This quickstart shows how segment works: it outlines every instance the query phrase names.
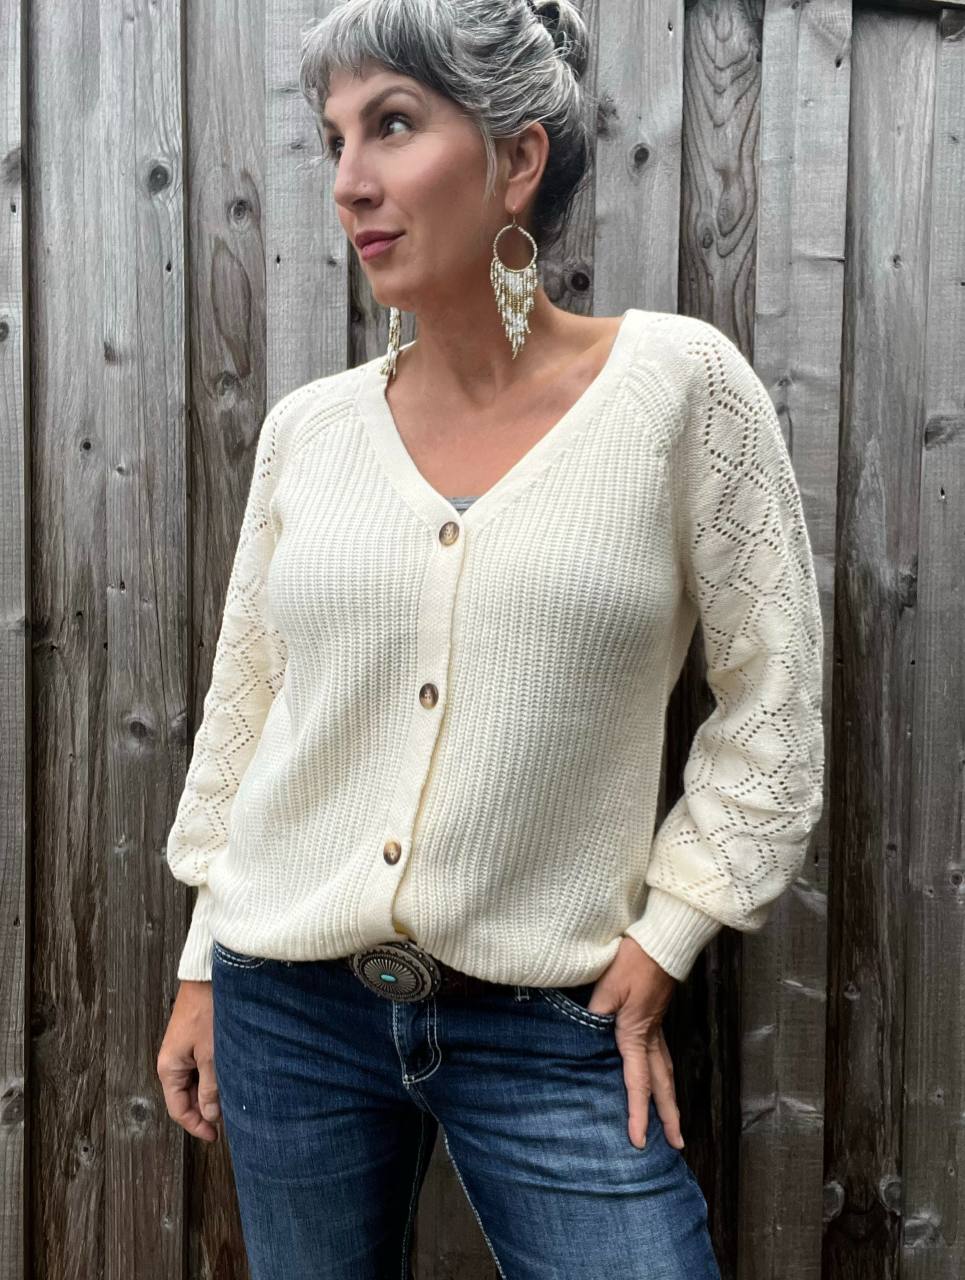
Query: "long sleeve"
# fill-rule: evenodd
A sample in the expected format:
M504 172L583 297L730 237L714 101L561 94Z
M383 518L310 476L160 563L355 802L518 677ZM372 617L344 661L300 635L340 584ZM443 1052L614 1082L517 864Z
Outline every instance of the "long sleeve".
M284 397L269 411L260 430L249 491L226 595L222 622L214 656L210 683L204 700L202 722L196 734L186 780L166 846L166 858L174 877L199 889L177 973L180 979L210 980L213 943L208 921L212 903L206 881L209 865L227 848L230 812L243 775L253 755L271 703L282 686L287 658L286 641L272 623L267 598L267 574L277 538L270 506L282 461L284 408L289 397Z
M741 931L758 931L766 921L773 903L803 867L810 834L823 808L824 738L821 711L823 630L810 543L791 462L768 391L737 347L715 327L699 322L688 337L688 354L696 370L684 424L672 441L667 458L680 560L689 597L699 612L710 688L716 705L694 736L683 774L684 791L654 835L645 876L648 892L642 916L625 930L672 976L685 979L703 945L725 924Z

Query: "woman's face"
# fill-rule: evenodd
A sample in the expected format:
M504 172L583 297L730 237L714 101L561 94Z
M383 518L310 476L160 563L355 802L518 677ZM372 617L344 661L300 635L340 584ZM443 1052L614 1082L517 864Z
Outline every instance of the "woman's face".
M375 229L402 233L388 249L367 259L354 247L377 302L417 312L426 307L444 307L447 299L464 306L468 292L489 286L488 265L496 232L509 220L505 212L506 174L500 148L501 181L488 205L484 205L486 155L480 132L453 102L413 79L376 65L367 68L363 79L342 72L332 79L321 122L326 150L337 166L333 194L342 225L353 247L358 233ZM524 264L530 257L509 243L523 237L506 235L500 242L500 257L511 266L514 251Z

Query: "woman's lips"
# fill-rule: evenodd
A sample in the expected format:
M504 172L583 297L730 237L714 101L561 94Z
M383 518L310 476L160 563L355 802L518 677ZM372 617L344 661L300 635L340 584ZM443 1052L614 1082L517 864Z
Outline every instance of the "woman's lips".
M369 259L383 252L396 242L404 233L400 233L392 238L369 242L360 251L361 256L365 259Z

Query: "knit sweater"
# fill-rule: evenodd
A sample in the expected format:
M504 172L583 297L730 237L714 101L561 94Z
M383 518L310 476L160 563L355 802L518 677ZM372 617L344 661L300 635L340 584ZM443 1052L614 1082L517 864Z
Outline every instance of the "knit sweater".
M721 927L756 932L802 865L823 801L822 624L810 543L790 458L767 390L735 345L709 322L670 313L631 309L624 314L605 366L566 413L496 482L461 512L423 477L405 446L386 399L381 357L297 387L272 407L262 425L202 717L166 851L170 871L198 891L177 974L181 979L210 980L214 939L242 953L292 962L338 957L389 940L410 939L448 965L495 982L565 987L597 979L627 935L678 980ZM714 708L692 738L680 796L655 830L666 707L699 620Z

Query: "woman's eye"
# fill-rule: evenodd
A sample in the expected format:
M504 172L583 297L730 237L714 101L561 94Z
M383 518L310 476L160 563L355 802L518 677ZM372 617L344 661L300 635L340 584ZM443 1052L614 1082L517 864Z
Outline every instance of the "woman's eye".
M331 139L327 146L326 153L328 157L333 163L337 164L340 153L339 145L343 140L336 137ZM408 127L409 121L403 114L395 112L389 112L382 116L380 122L380 127L390 120L400 120Z

